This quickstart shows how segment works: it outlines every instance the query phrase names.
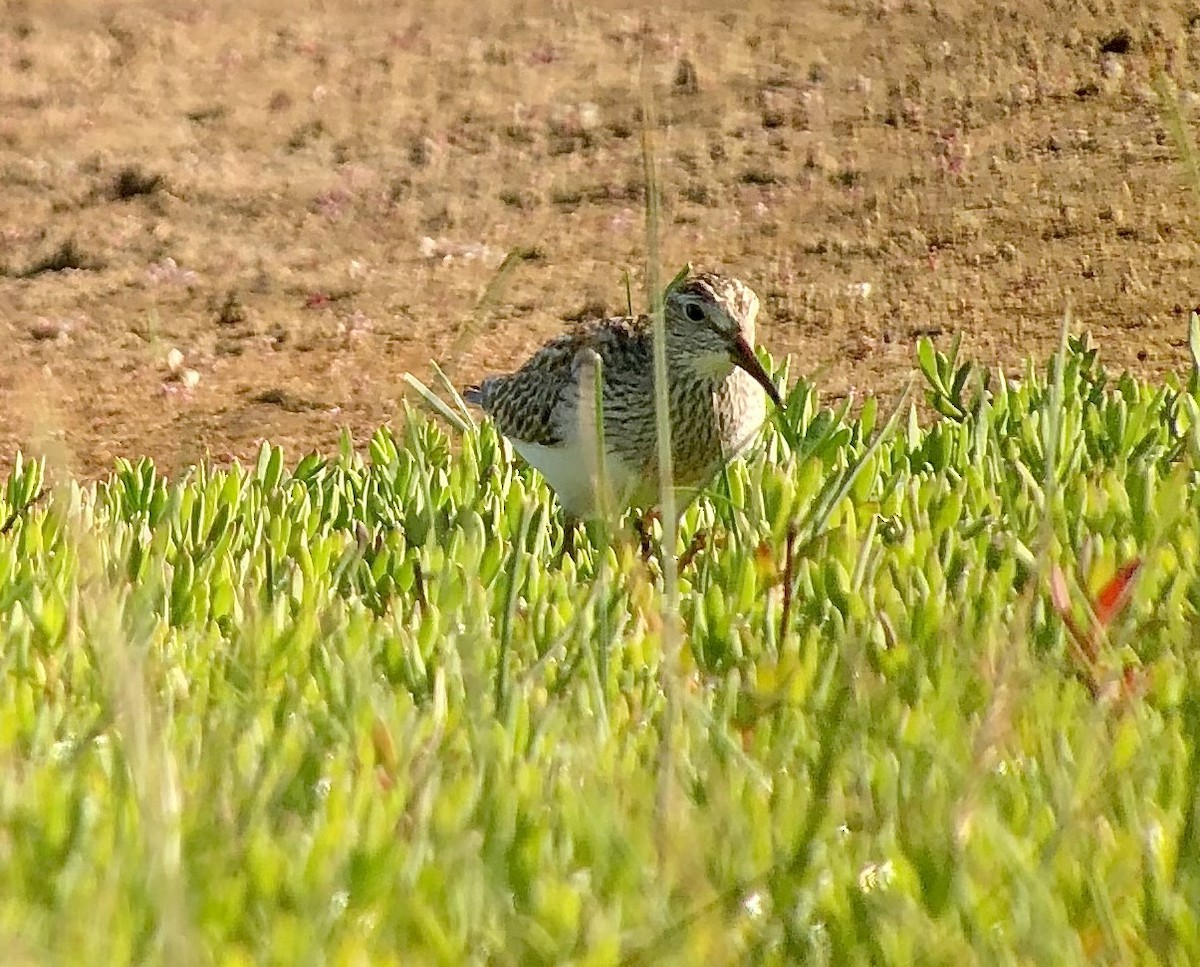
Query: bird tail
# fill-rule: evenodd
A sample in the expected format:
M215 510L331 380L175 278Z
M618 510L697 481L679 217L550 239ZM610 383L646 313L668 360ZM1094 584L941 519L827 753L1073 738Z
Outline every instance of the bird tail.
M462 397L465 402L472 405L482 407L483 405L483 390L481 385L472 385L465 388L462 392Z

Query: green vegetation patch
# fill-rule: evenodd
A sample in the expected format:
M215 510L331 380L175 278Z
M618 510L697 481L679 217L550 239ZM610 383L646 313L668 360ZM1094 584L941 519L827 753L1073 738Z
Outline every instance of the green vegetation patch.
M560 525L547 490L487 424L477 428L443 402L459 427L413 412L372 438L367 455L308 456L293 468L268 444L256 464L162 480L149 462L120 463L107 483L49 485L39 464L21 462L5 485L0 515L0 933L15 962L330 963L896 963L1189 961L1200 957L1199 710L1196 694L1200 553L1200 384L1110 378L1086 343L1076 341L1018 382L920 346L919 360L937 420L823 408L812 385L799 381L761 447L683 513L678 542L682 649L678 667L662 668L663 593L657 565L624 532L559 559Z

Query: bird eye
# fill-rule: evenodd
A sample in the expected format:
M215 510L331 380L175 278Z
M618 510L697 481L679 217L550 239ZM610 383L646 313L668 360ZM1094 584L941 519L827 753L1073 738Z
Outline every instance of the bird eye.
M687 318L695 322L703 321L705 317L703 310L700 306L694 303L689 303L684 310Z

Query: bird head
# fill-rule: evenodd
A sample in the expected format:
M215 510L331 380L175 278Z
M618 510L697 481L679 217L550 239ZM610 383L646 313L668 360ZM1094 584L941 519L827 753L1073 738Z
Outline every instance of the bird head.
M781 396L754 352L755 324L759 308L759 299L752 289L740 280L707 273L688 275L682 273L668 287L664 300L664 317L673 352L698 375L710 377L725 377L737 366L756 380L777 407L783 407Z

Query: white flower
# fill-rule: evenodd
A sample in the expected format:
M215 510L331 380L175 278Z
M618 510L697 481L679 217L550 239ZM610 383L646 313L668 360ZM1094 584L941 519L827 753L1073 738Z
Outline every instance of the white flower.
M330 914L335 919L341 916L347 907L349 902L349 896L348 891L342 890L334 892L330 898Z
M858 880L860 890L865 893L888 889L894 877L894 868L891 861L887 860L881 864L869 863L864 866L860 872Z
M748 915L752 918L757 919L763 914L764 906L764 900L761 892L755 891L744 898L743 903L743 907Z

